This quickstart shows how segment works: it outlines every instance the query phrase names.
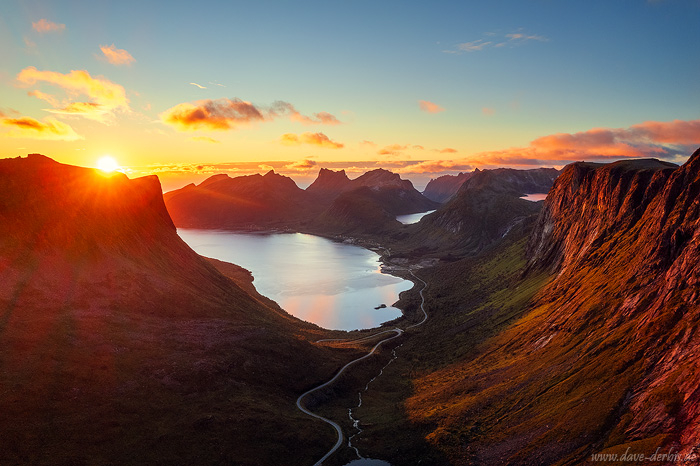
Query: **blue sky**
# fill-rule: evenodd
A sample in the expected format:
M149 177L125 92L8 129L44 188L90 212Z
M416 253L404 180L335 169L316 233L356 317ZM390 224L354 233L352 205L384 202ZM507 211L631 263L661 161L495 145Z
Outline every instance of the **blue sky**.
M677 161L699 140L692 138L700 113L700 0L382 2L177 2L22 1L4 0L0 8L0 95L0 148L6 157L37 151L68 163L89 165L106 152L137 173L156 167L247 162L288 161L313 173L324 163L368 161L410 172L435 174L482 166L562 165L570 160L653 155ZM72 87L68 75L73 69L123 88L127 101L109 106L93 89ZM580 148L544 147L539 138L560 134L579 135ZM637 129L647 122L667 123L666 134L680 134L678 141ZM100 116L56 111L81 101L100 109ZM134 58L128 63L111 63L99 46L112 46ZM242 121L236 98L261 111L261 119ZM201 106L218 126L201 120L172 123L187 110L187 119ZM302 118L268 112L277 101L289 103ZM586 135L599 128L611 130L607 147L595 132L596 146ZM18 75L30 66L38 70L33 79L18 83ZM325 124L313 116L324 111L341 123ZM286 133L296 135L296 144L281 144ZM54 96L52 101L27 94L37 91ZM421 109L420 100L434 105L432 113ZM33 26L42 19L53 27ZM47 78L49 71L67 76Z

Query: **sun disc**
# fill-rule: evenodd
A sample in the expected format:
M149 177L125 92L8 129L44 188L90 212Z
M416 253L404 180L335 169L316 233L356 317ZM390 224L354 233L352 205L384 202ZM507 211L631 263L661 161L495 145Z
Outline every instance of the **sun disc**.
M109 173L114 171L120 168L118 164L114 158L110 156L102 156L97 162L97 168L104 172Z

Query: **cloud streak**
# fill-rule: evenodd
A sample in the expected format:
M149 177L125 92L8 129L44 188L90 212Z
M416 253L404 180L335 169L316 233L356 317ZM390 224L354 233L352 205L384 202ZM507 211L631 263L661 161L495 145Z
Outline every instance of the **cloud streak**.
M478 52L488 49L495 48L501 48L505 47L510 48L516 47L532 41L539 42L546 42L550 40L547 37L536 34L525 34L520 28L518 31L503 35L492 32L484 34L487 38L482 38L466 42L456 44L453 49L443 51L444 53L455 54Z
M327 112L319 112L310 117L302 114L291 104L283 101L274 102L270 107L259 107L249 102L236 98L224 98L215 100L208 99L196 101L191 103L181 103L159 114L162 121L180 131L211 130L233 130L256 123L268 122L278 118L287 118L291 121L301 123L305 125L335 125L341 123L336 117ZM201 88L205 88L195 83L189 83Z
M30 117L8 118L0 114L0 133L5 137L71 141L82 139L70 126L62 122L49 117L43 121L39 121Z
M421 110L427 113L433 114L443 112L445 109L439 105L432 102L423 100L419 100L418 102L420 110Z
M32 22L32 28L41 34L57 32L63 32L66 28L65 24L61 24L52 22L46 19L42 18L36 22Z
M281 142L286 145L299 145L304 144L315 145L321 147L335 149L339 149L344 147L344 144L332 140L326 135L320 132L314 133L310 132L306 132L299 135L292 133L286 133L281 136Z
M130 65L136 61L131 54L127 51L123 49L117 49L114 44L109 46L103 45L100 46L100 50L101 50L105 59L110 63L117 66L124 65Z

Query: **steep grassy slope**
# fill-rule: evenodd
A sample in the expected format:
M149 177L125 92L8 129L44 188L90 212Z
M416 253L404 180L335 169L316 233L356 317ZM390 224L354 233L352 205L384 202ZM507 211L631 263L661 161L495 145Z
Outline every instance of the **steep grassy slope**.
M294 319L258 295L245 291L196 254L179 238L165 208L158 180L154 177L131 180L120 174L105 176L96 171L63 165L37 154L27 158L0 160L0 413L0 464L277 464L307 464L332 442L332 432L314 432L315 423L294 408L295 397L316 382L328 377L349 355L333 355L306 342L316 336L320 330Z

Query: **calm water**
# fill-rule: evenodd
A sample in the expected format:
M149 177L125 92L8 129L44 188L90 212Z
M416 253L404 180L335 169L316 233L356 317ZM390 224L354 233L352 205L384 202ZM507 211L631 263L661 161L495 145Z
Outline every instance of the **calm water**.
M429 211L412 214L402 215L396 216L396 220L403 224L410 224L417 223L422 217L435 211L434 209Z
M547 197L547 193L536 193L532 194L528 194L524 196L521 197L522 199L534 202L542 201L543 200Z
M237 264L251 271L254 277L254 284L259 292L275 301L290 314L329 329L353 330L360 328L371 328L400 316L400 310L390 306L398 300L398 293L412 288L412 282L396 277L380 273L378 255L361 247L337 243L317 236L301 234L278 234L244 233L212 230L178 229L178 235L199 254ZM374 309L383 304L388 307L380 309Z

